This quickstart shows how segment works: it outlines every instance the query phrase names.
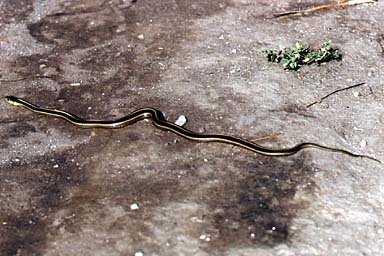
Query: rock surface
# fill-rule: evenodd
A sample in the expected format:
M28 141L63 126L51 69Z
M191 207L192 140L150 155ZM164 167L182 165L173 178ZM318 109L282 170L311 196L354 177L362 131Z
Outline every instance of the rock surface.
M0 96L13 95L25 98L41 106L63 109L88 119L115 119L143 106L161 109L171 122L183 113L188 119L187 128L199 132L219 132L252 139L267 147L282 148L308 141L345 149L384 160L384 89L384 3L325 10L302 16L272 18L274 13L317 5L319 1L235 0L188 1L152 0L73 0L69 1L19 0L3 0L0 4ZM201 144L185 140L155 128L147 121L120 129L80 129L62 120L36 115L0 102L0 250L2 255L382 255L384 247L384 166L373 161L353 158L341 154L309 149L288 158L265 157L231 146L213 143ZM259 52L264 49L289 46L298 41L315 47L330 39L343 53L343 61L303 67L297 72L285 72L278 64L268 63ZM362 86L336 94L309 108L305 106L331 92L364 81ZM266 140L261 137L275 134Z

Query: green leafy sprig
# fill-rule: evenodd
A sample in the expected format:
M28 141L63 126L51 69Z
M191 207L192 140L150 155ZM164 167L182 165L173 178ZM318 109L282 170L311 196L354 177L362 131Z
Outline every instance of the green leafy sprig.
M278 63L283 62L283 68L289 70L298 70L301 66L305 65L309 65L313 63L319 64L325 62L333 60L341 60L342 56L340 52L337 48L333 48L331 41L325 41L321 46L320 50L311 50L309 47L297 42L294 47L288 47L283 49L277 50L263 50L262 53L267 57L268 61Z

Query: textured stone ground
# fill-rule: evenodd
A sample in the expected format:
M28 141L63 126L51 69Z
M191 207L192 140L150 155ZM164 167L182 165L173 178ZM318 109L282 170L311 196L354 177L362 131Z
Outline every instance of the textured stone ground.
M42 106L64 109L85 118L111 119L123 116L137 108L151 106L161 109L172 122L181 114L188 117L187 127L198 132L222 132L251 139L273 134L277 136L259 143L269 147L288 147L304 141L316 142L384 159L384 114L383 110L384 86L384 3L321 11L303 16L272 18L273 13L312 6L326 1L228 0L195 1L143 0L96 0L49 1L37 0L2 0L0 4L0 96L11 95L23 97ZM62 120L35 115L2 102L0 106L0 245L1 255L136 255L236 255L382 255L384 247L384 167L376 162L318 150L309 150L287 158L263 157L238 148L219 144L198 144L156 129L147 121L118 130L80 129ZM297 40L317 48L324 40L331 40L343 53L343 61L305 67L296 72L285 72L278 64L268 63L260 53L262 49L293 45ZM309 108L308 104L333 91L364 81L363 86L338 93Z

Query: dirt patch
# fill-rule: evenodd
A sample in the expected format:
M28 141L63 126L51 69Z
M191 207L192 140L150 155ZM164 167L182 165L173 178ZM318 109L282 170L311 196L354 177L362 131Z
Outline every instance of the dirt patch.
M239 247L259 245L266 246L272 246L289 241L293 235L290 229L292 219L296 216L298 210L306 208L307 202L294 199L299 189L304 189L306 193L312 193L315 186L313 179L313 168L305 164L309 159L297 158L292 161L283 161L267 158L258 158L252 163L251 158L246 164L239 162L234 163L249 171L237 174L228 172L226 177L222 177L222 181L210 191L207 200L211 214L206 216L210 223L204 231L211 235L212 239L208 247L210 251L217 251L219 247L223 252L232 247Z
M38 254L43 252L45 246L47 235L52 233L49 229L49 223L52 221L50 215L59 208L62 202L66 200L68 191L84 183L86 179L86 173L79 171L80 167L76 165L74 161L75 157L74 150L60 154L55 154L45 157L36 158L31 162L19 161L10 163L7 167L3 166L0 180L4 181L1 191L2 211L1 217L2 221L0 228L1 233L0 246L7 255L12 255L29 253Z
M0 23L2 24L15 23L24 21L33 10L33 0L25 0L15 1L9 0L5 0L1 2L0 19Z

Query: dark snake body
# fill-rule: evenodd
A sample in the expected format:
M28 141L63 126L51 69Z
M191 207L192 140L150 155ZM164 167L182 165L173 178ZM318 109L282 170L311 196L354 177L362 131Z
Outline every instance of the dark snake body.
M118 128L133 124L144 119L150 119L155 127L163 130L172 132L184 138L198 142L214 142L225 143L241 147L261 155L270 156L289 156L297 153L306 148L315 148L332 152L342 153L353 157L366 158L380 162L380 161L372 157L353 153L346 150L324 146L319 144L308 142L301 143L289 148L275 149L266 148L245 139L233 136L222 134L209 134L197 133L175 124L167 121L161 111L154 108L141 108L119 119L109 121L107 120L85 120L71 113L60 110L42 108L27 101L13 96L8 96L4 98L6 102L12 105L25 108L35 113L61 118L77 126L84 128Z

